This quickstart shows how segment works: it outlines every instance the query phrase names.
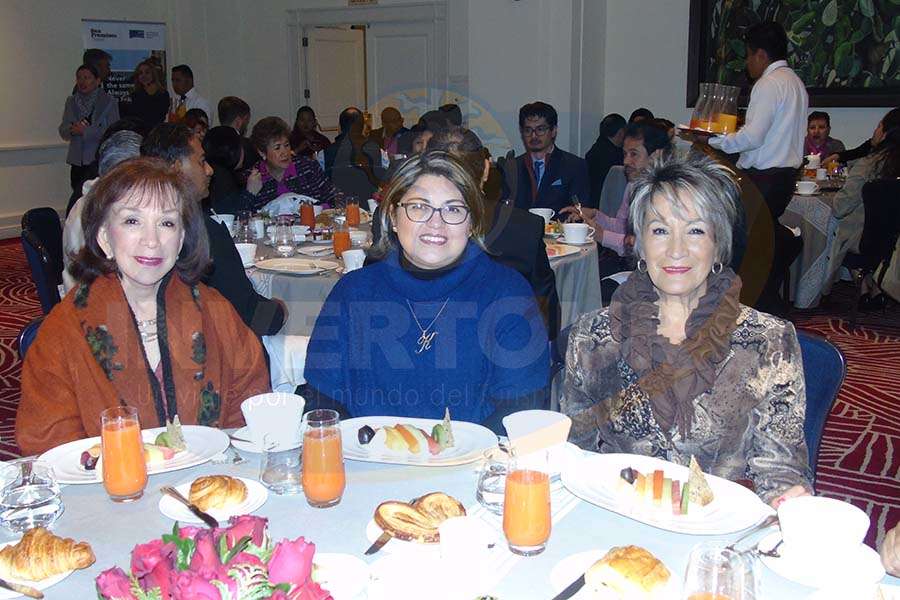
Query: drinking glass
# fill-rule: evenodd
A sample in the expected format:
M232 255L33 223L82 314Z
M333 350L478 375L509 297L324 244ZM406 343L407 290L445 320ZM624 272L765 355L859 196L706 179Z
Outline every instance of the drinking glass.
M302 201L299 207L300 224L308 227L312 231L315 227L315 213L313 205L308 201Z
M712 83L700 83L698 97L689 126L693 129L701 129L705 127L706 123L704 117L710 97Z
M302 482L305 495L310 506L324 508L337 505L340 501L346 485L342 451L342 443L339 414L332 409L315 409L304 415L304 429L302 467Z
M541 451L522 457L511 456L505 484L503 515L503 529L511 552L524 556L532 556L540 553L544 550L551 531L550 477L547 452Z
M292 218L289 216L279 216L276 222L275 233L273 243L276 253L283 257L289 257L294 255L295 251L295 246L292 225Z
M347 196L345 209L346 213L346 223L348 227L359 227L360 223L360 211L359 202L355 196Z
M335 218L334 223L334 227L332 239L333 249L336 258L341 258L343 251L348 250L351 248L350 232L345 220L340 218Z
M260 467L260 482L273 492L279 495L287 495L298 494L302 491L301 474L301 455L302 451L299 441L291 443L267 433L263 438L263 451Z
M106 490L111 499L116 502L127 502L135 500L142 496L148 477L140 426L137 409L129 406L120 406L104 410L101 414L101 455L103 482Z
M34 527L49 527L63 513L64 509L60 496L60 491L51 466L47 463L34 459L24 459L16 463L2 465L0 476L5 484L0 492L0 524L14 533L22 533Z
M716 542L705 542L695 546L691 552L686 570L682 596L684 600L754 600L756 596L756 572L750 554L743 555Z
M476 498L479 503L492 513L499 515L503 515L504 496L509 458L507 452L497 447L484 452L478 475L476 486Z
M248 211L239 211L237 215L234 239L235 243L255 243L256 239L256 235L253 223L252 222L252 214Z

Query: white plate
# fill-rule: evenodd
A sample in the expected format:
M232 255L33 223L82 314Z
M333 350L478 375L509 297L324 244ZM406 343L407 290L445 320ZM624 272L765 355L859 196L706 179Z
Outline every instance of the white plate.
M603 557L608 552L609 548L605 550L593 550L571 555L557 563L552 569L549 576L552 589L557 594L561 592L570 584L586 572L590 566ZM681 597L681 575L670 570L670 577L667 583L654 597L660 599L675 599ZM576 595L572 596L572 600L615 600L619 597L614 592L606 596L601 595L595 596L591 593L588 587L584 586Z
M262 260L256 263L257 268L265 270L297 275L313 275L337 268L340 265L335 261L319 259L317 260L301 258L274 258Z
M550 260L579 253L581 248L571 245L566 245L558 243L550 243L546 245L548 252L548 257ZM553 252L551 255L551 247Z
M226 450L229 444L228 435L224 432L215 428L200 426L184 425L182 428L188 449L178 453L172 459L147 467L150 475L183 469L202 464ZM39 458L51 464L58 482L64 484L81 484L100 483L102 480L100 468L89 472L81 467L80 458L83 451L100 442L100 437L93 437L63 444L45 452ZM165 431L164 427L142 430L142 438L145 443L153 443L158 434Z
M805 193L798 190L795 190L795 194L801 196L816 196L821 194L821 190L816 190L812 192Z
M628 454L590 454L562 471L562 481L566 488L575 495L596 505L660 529L694 535L723 535L743 530L756 524L774 512L750 490L736 483L707 474L706 478L715 496L713 502L699 510L694 509L687 515L669 515L640 503L631 502L618 489L617 484L622 468L632 467L645 474L661 468L669 478L687 481L689 476L689 468L652 457Z
M333 243L332 239L309 239L305 242L309 244L322 245L329 245L333 244Z
M587 246L591 245L595 243L594 238L588 237L586 241L582 242L567 241L565 236L563 235L558 238L557 242L563 244L574 246Z
M794 553L793 557L784 543L778 550L783 555L779 558L760 556L761 561L770 569L782 577L809 587L818 589L837 588L846 588L849 584L874 585L886 575L878 553L867 545L861 544L828 568L823 569L821 564L803 560ZM781 531L776 531L763 538L758 544L758 548L763 551L771 550L781 538Z
M442 422L441 420L390 416L355 417L341 422L344 458L354 460L390 464L428 466L454 466L470 463L480 459L484 451L497 446L497 436L487 428L477 424L461 421L451 421L455 445L442 451L439 455L433 456L429 454L417 455L406 452L396 452L383 448L376 448L360 444L357 435L359 429L365 424L375 429L382 426L392 426L398 424L409 424L420 428L430 433L434 425Z
M268 490L257 481L241 477L237 477L247 486L247 498L240 504L224 509L211 509L207 512L221 524L226 524L231 517L246 514L250 514L261 507L268 499ZM158 506L161 513L169 518L182 523L204 524L202 520L195 516L187 507L168 495L163 495L159 502ZM174 486L185 498L189 497L192 480L181 484Z
M43 591L58 583L70 575L75 570L69 570L64 572L44 579L40 581L33 581L8 577L8 581L32 587L37 589ZM0 599L5 599L20 598L25 597L21 594L10 590L0 588ZM0 548L2 548L16 544L19 539L0 543Z
M313 247L301 247L297 249L297 252L305 256L309 256L319 258L333 256L333 249L329 248L325 248L318 246Z
M238 450L253 453L262 453L263 451L262 447L257 443L253 441L243 442L231 439L231 444ZM248 426L244 426L236 431L232 434L233 438L239 438L247 440L252 440L253 438L252 434Z
M362 597L369 580L369 566L360 558L347 554L316 552L313 559L315 576L314 580L325 590L329 592L334 600L355 600Z
M370 583L367 591L369 600L423 600L454 600L478 598L488 594L492 578L490 573L476 573L469 570L463 573L454 573L440 557L438 553L417 554L391 554L383 556L370 565ZM514 597L503 595L503 600Z

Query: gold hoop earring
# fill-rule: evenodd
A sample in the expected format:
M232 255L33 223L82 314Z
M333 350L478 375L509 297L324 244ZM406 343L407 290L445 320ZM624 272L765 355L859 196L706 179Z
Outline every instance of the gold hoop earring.
M642 258L637 261L637 270L642 273L646 273L648 269L647 267L647 263L645 259Z

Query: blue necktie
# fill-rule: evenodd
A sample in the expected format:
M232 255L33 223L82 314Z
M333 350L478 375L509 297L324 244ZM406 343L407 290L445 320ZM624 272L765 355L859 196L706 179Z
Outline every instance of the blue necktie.
M535 176L538 187L540 186L541 181L543 174L544 160L537 160L533 162L534 166Z

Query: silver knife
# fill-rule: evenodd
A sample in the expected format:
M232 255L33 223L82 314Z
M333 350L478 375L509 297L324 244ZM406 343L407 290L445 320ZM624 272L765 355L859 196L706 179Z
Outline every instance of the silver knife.
M22 595L32 598L42 599L44 596L42 592L34 588L29 586L11 582L1 579L0 580L0 587L5 588Z
M585 584L585 578L583 573L579 578L570 583L565 589L555 596L552 600L567 600L571 598L583 588Z
M219 527L218 521L213 517L200 509L192 503L173 487L169 486L162 486L160 489L162 493L169 495L187 507L191 512L205 523L208 527L215 529Z

